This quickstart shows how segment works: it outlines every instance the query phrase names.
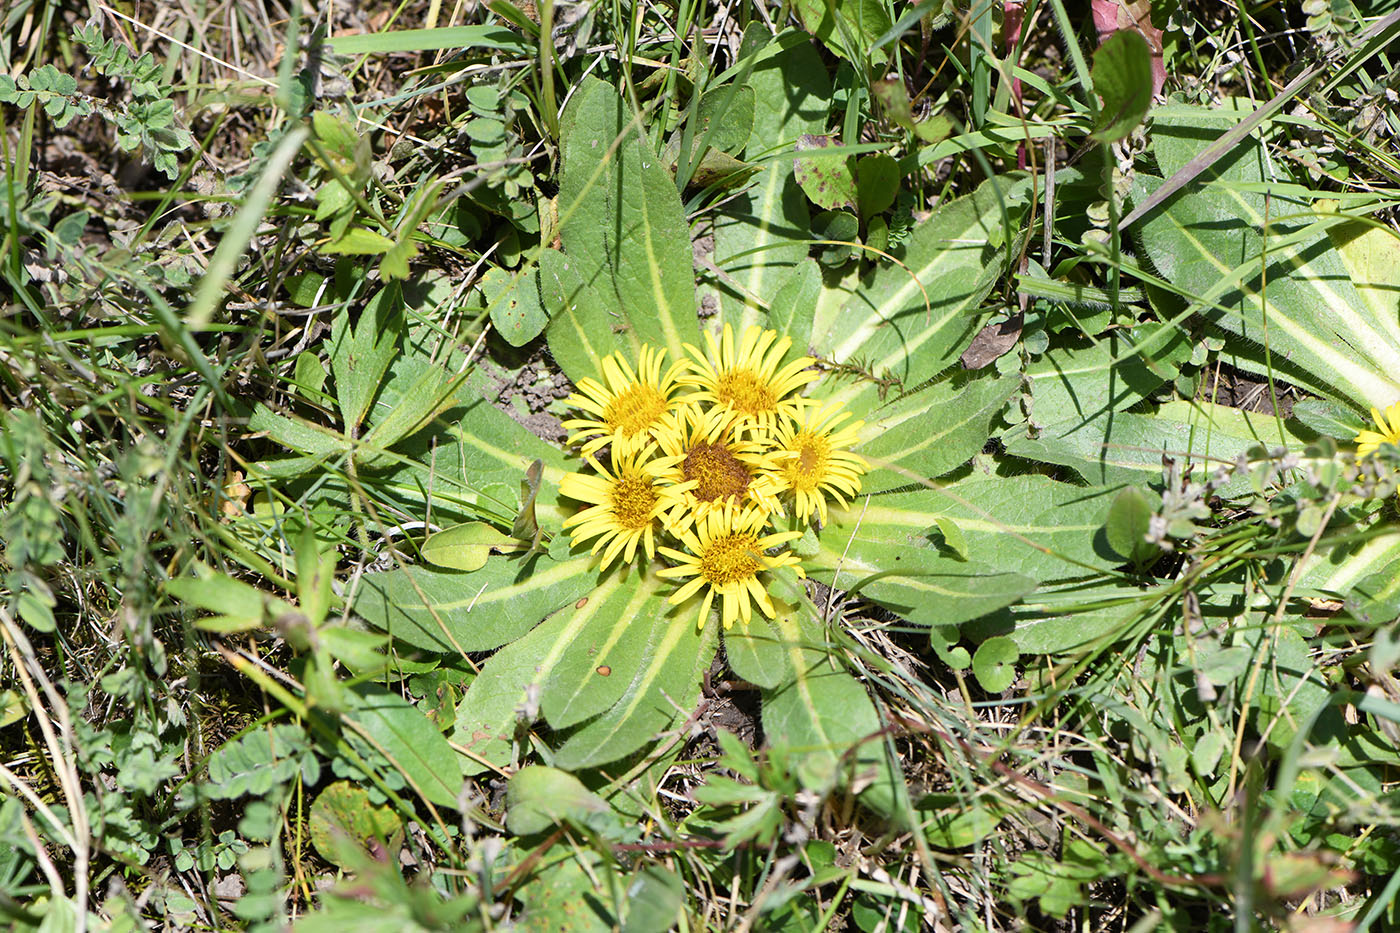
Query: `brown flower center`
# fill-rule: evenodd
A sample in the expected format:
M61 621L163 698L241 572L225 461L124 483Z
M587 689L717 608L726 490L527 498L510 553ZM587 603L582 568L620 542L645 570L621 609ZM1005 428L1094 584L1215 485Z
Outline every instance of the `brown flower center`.
M698 501L707 502L743 496L749 485L751 477L747 466L737 458L724 444L701 441L690 449L682 464L682 472L686 481L696 480L697 485L693 492Z
M709 583L716 586L723 586L753 577L764 567L759 558L758 540L753 534L730 533L715 538L707 545L700 560L700 572Z
M652 482L649 478L638 475L628 476L624 475L614 482L611 492L611 503L616 520L619 526L628 531L636 531L644 529L653 519L653 510L658 498Z

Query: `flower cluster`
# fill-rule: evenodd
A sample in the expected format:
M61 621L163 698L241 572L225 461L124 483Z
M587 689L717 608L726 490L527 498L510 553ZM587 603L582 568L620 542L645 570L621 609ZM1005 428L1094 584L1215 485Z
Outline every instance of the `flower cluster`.
M776 549L800 537L815 513L824 523L829 499L843 506L858 493L866 462L850 450L863 423L841 424L849 416L798 394L820 376L809 357L782 363L792 341L771 331L749 327L736 347L733 331L727 324L720 339L706 333L707 353L687 344L691 358L666 364L665 351L642 346L635 369L618 353L601 360L602 381L583 379L568 400L583 416L563 422L592 472L568 473L561 482L560 493L589 505L564 523L575 544L591 540L604 569L620 556L629 563L642 551L649 561L659 553L672 563L657 572L661 577L687 579L669 599L674 605L704 589L698 624L703 628L716 594L722 599L722 622L727 630L737 618L750 621L753 603L770 619L775 611L759 574L789 565L802 572L797 555ZM775 526L777 519L786 519L784 531ZM598 459L606 447L606 464Z

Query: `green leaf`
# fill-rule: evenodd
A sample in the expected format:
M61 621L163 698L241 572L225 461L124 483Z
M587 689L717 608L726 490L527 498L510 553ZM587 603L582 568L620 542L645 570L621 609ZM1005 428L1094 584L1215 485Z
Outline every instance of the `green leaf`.
M663 933L676 927L685 901L686 889L680 877L659 865L649 864L641 868L628 886L628 912L621 933Z
M617 349L617 328L623 326L625 319L609 311L610 305L591 284L584 281L577 271L577 264L559 251L548 249L540 252L538 274L542 306L549 319L546 334L551 356L576 385L583 378L597 379L602 371L602 358Z
M898 387L913 388L950 367L981 326L982 315L975 310L1002 274L1006 249L1016 232L1028 188L1013 178L992 178L971 195L944 203L914 230L899 257L903 265L883 265L858 287L848 287L844 304L824 301L818 311L811 342L825 359L852 365ZM855 408L873 408L880 393L872 382L853 382L831 396Z
M366 790L347 781L338 781L329 785L318 794L311 808L308 820L308 833L315 848L325 858L342 869L349 870L362 863L371 852L378 852L381 856L394 854L402 843L403 827L399 818L389 806L373 806ZM346 852L346 847L353 847L359 859ZM387 853L380 847L385 844L389 847Z
M548 317L541 304L539 281L533 272L526 274L513 274L504 269L492 267L481 279L480 286L487 300L491 322L508 344L518 347L530 342L542 332L548 322Z
M196 627L223 632L245 631L260 627L268 622L274 614L291 610L284 603L250 585L201 566L199 578L181 577L170 580L166 585L167 591L182 601L217 615L196 620Z
M363 227L351 226L344 234L321 247L321 252L328 255L377 255L385 253L396 245L394 240L382 234Z
M441 572L418 566L364 575L354 603L355 612L369 623L403 644L435 652L456 653L490 650L517 639L550 614L576 601L594 587L587 555L555 564L539 554L523 560L505 556L491 557L481 569L469 574Z
M1092 483L1126 482L1158 485L1162 483L1164 456L1206 475L1259 446L1271 449L1281 447L1301 453L1313 435L1296 422L1282 422L1270 416L1206 403L1180 401L1162 405L1155 414L1103 413L1086 422L1072 420L1044 426L1036 438L1019 435L1005 437L1006 450L1014 455L1070 467ZM1250 478L1246 472L1236 472L1219 489L1225 495L1239 494L1250 487Z
M868 54L873 59L884 60L886 52L871 49L883 35L890 31L892 24L886 5L879 0L796 0L794 7L802 27L815 36L834 53L857 65L863 65Z
M353 328L347 311L340 312L332 322L330 357L341 414L347 429L353 431L362 423L389 367L398 353L403 328L401 291L397 285L388 285L367 302Z
M604 712L624 695L638 670L647 663L648 631L658 619L667 618L671 624L681 624L670 615L674 610L665 601L674 588L655 575L613 573L591 593L574 604L571 626L573 649L562 656L540 689L539 706L546 719L556 729L568 728Z
M880 718L863 685L826 657L820 619L811 611L810 601L799 612L778 617L777 624L789 649L794 678L776 689L763 691L762 724L770 746L786 749L805 788L820 792L872 777L860 799L887 818L897 818L897 803L904 794L902 777L886 756ZM795 604L801 597L801 586L789 572L772 588Z
M311 626L319 626L325 619L330 607L337 555L333 547L322 549L311 524L307 523L299 536L296 551L296 582L299 607Z
M226 743L210 755L208 766L209 780L201 785L201 792L213 799L231 800L247 795L265 797L276 787L301 772L309 783L318 779L319 771L314 755L310 750L305 728L298 724L275 724L257 727L248 733Z
M510 777L506 789L506 825L511 834L531 835L548 831L563 825L601 829L608 824L617 824L620 820L604 800L591 792L573 775L553 768L533 765L522 768Z
M708 90L701 99L698 110L698 126L694 134L697 142L708 132L708 145L719 151L732 154L741 152L749 140L753 128L756 105L756 97L753 87L746 85Z
M671 609L671 613L653 612L645 615L628 637L645 640L641 664L635 669L616 705L574 730L555 752L554 764L572 770L606 764L631 754L692 711L698 701L702 676L714 657L716 644L715 623L707 619L703 630L698 631L694 623L699 596ZM629 672L619 671L624 680ZM654 597L660 603L662 595Z
M864 440L856 450L870 462L871 470L862 479L863 491L877 492L907 485L917 480L936 478L963 464L984 447L997 420L1013 393L1021 387L1019 378L949 379L902 399L879 412L860 433Z
M1291 415L1306 428L1317 434L1350 443L1364 426L1363 422L1353 411L1323 399L1303 399L1294 404Z
M827 135L803 134L797 140L797 150L808 154L798 158L794 164L795 176L803 191L812 202L826 210L844 210L855 211L857 200L857 183L850 162L850 158L835 139ZM837 150L832 154L823 154L824 149Z
M1153 90L1151 52L1144 37L1136 29L1119 29L1094 52L1091 74L1094 92L1103 99L1091 138L1099 143L1112 143L1127 137L1142 122L1151 106Z
M1024 370L1031 384L1031 421L1041 425L1090 421L1102 413L1120 411L1138 403L1175 376L1181 364L1189 358L1191 342L1185 332L1169 324L1136 328L1131 336L1119 332L1084 347L1053 347Z
M605 623L615 623L618 608L632 603L638 583L615 571L603 580L587 600L554 615L488 659L458 706L455 740L470 751L469 774L490 764L508 766L517 725L534 723L545 696L560 721L575 721L577 711L600 707L615 695L612 705L568 736L553 759L557 766L573 769L614 760L638 749L698 699L700 676L714 654L713 637L696 634L693 602L664 613L664 598L655 579L643 584L648 589L641 620L605 633ZM617 667L588 684L580 679L588 663L602 666L589 651L598 636L615 637L602 661L618 661ZM617 694L613 679L623 687Z
M583 280L592 284L622 324L629 326L628 339L667 348L674 360L682 357L684 342L695 342L698 331L690 233L675 183L639 127L627 105L613 88L591 76L578 86L561 120L563 160L558 201L562 244Z
M998 572L1019 574L1041 582L1083 575L1085 570L1111 569L1121 562L1115 557L1097 553L1092 546L1104 523L1111 497L1118 489L1084 488L1035 475L985 476L975 475L943 487L880 495L854 502L847 508L831 507L829 523L822 536L821 565L833 575L831 585L847 588L869 572L899 567L907 558L887 563L882 555L872 560L864 571L839 567L839 555L850 543L850 551L863 552L867 535L876 554L897 546L928 548L928 532L939 516L954 520L966 536L969 559L995 567ZM960 564L948 558L950 570Z
M861 216L867 218L884 211L894 204L898 192L901 175L898 164L892 157L884 154L870 154L857 159L856 170L858 200Z
M801 135L822 132L830 103L831 85L819 52L807 41L758 62L750 73L749 84L755 92L753 130L744 153L744 160L762 168L748 189L726 200L714 218L714 263L724 274L713 282L719 297L718 324L731 323L737 334L764 321L763 309L771 306L779 314L778 289L793 278L793 269L806 260L810 206L794 176L793 160L781 157L792 151ZM775 321L770 325L793 337L794 343L805 349L811 329L784 328ZM776 41L766 47L778 48Z
M1393 312L1378 315L1351 281L1350 270L1329 237L1328 227L1336 221L1276 185L1274 171L1257 139L1250 138L1201 174L1199 181L1176 193L1136 225L1142 246L1163 279L1186 296L1207 319L1235 336L1226 358L1251 372L1273 373L1315 393L1363 409L1385 406L1400 398L1400 321ZM1154 118L1153 143L1159 166L1168 175L1206 147L1230 122L1229 115L1196 109L1174 108ZM1140 176L1145 195L1156 184Z
M1054 588L1044 587L1020 604L967 626L968 635L975 638L982 634L1006 632L1008 625L1014 629L1006 634L1018 645L1022 654L1052 654L1084 650L1103 639L1127 631L1132 624L1140 621L1158 595L1154 591L1110 580L1105 582L1067 584Z
M1308 644L1293 627L1283 626L1277 630L1277 634L1264 665L1254 726L1260 735L1266 735L1268 746L1278 752L1287 749L1301 726L1311 721L1313 714L1329 702L1330 690L1315 661L1311 658Z
M436 805L455 809L464 782L458 757L434 723L409 702L377 685L363 684L353 688L354 704L347 717L362 728L379 751L383 753L408 781L415 792Z
M747 681L761 687L772 689L790 680L793 675L791 653L793 646L784 641L785 626L756 614L748 624L736 623L733 628L723 633L726 660L735 674ZM777 597L772 597L775 609L779 616L790 616L798 608Z
M449 569L470 572L478 570L485 566L491 554L492 549L517 544L511 537L490 524L483 522L470 522L452 526L429 536L422 546L423 557L434 565Z
M363 436L361 445L356 449L357 460L365 466L379 466L389 459L382 452L420 431L455 403L458 392L465 380L464 376L456 376L438 364L426 360L415 353L403 355L393 362L389 377L380 390L378 410L374 414L372 427Z
M500 51L522 56L530 54L532 48L519 34L497 26L473 25L387 31L337 36L327 42L337 53L343 55L381 54L443 50L475 50Z
M972 666L973 673L982 689L991 694L999 694L1008 689L1016 678L1015 664L1019 656L1019 650L1015 641L1005 636L997 636L989 639L981 644L973 655Z

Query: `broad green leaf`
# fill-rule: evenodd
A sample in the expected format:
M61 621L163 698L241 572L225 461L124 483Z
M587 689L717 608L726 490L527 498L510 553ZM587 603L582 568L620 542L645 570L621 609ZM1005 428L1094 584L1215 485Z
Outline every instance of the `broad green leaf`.
M620 933L664 933L676 927L686 898L686 888L680 877L657 864L649 864L640 868L628 886L628 914Z
M1127 137L1144 119L1151 105L1153 93L1151 53L1144 37L1136 29L1119 29L1094 52L1091 75L1094 92L1103 99L1091 138L1100 143L1112 143Z
M851 538L845 535L846 528L833 522L823 535L823 549L805 564L810 575L823 582L839 580L841 588L855 592L893 611L912 624L924 626L953 626L1015 603L1035 589L1034 579L989 565L941 555L922 533L910 534L906 529L863 522Z
M363 446L369 450L357 451L361 464L368 466L380 466L384 460L381 452L423 429L440 414L452 406L465 377L454 375L442 367L413 354L400 357L391 370L391 377L381 390L380 403L372 413L370 430L363 436Z
M395 246L395 241L382 234L364 227L352 226L343 235L321 247L320 252L329 255L378 255L386 253Z
M1015 237L1028 188L1010 176L989 179L971 195L942 204L914 230L898 258L901 264L884 264L851 291L843 306L824 305L816 319L812 342L824 358L852 366L877 378L891 380L896 387L913 388L951 366L982 324L978 305L1002 274L1009 239ZM871 383L855 382L834 392L834 397L848 404L858 397L871 408L878 394Z
M434 804L454 809L463 784L463 774L458 757L435 724L405 699L377 685L363 684L352 689L356 700L346 716L361 727L373 743L406 778L415 792Z
M269 438L284 447L317 459L329 459L349 451L351 445L346 438L334 430L311 423L298 418L274 412L263 403L257 403L248 420L248 429L254 433L266 433Z
M858 159L856 165L858 203L861 216L867 218L884 211L894 204L898 192L901 175L898 164L892 157L884 154L870 154Z
M401 643L425 650L455 654L493 649L519 638L550 614L578 600L595 587L588 555L556 563L538 554L525 559L501 555L493 557L475 573L448 573L417 566L363 575L354 600L355 614Z
M719 322L733 324L736 334L765 321L763 309L776 305L778 290L807 255L810 207L794 176L791 154L800 135L822 132L830 103L831 85L818 51L806 41L755 64L748 81L755 94L753 130L743 156L746 162L763 166L748 189L725 201L714 219L714 264L724 273L712 283L719 296ZM772 326L792 336L795 343L804 351L811 329L784 328L775 321Z
M1340 544L1330 544L1325 538L1303 563L1299 572L1296 590L1298 596L1315 594L1345 598L1363 581L1394 566L1400 566L1400 532L1373 528L1369 536L1358 539L1350 536Z
M573 726L609 709L625 693L635 674L646 662L647 632L655 619L667 616L674 611L665 601L675 587L654 575L612 573L590 593L574 604L572 626L573 649L562 657L542 686L539 700L542 713L556 730ZM669 624L681 624L672 617Z
M314 846L324 858L343 869L351 869L357 862L353 855L345 851L347 846L354 847L361 861L369 856L366 850L379 851L377 843L388 842L390 852L397 850L392 841L395 836L401 845L403 828L399 818L389 806L373 806L367 790L348 781L337 781L328 786L318 794L311 808L308 823L308 833Z
M1392 322L1400 318L1400 241L1389 227L1356 222L1328 227L1328 235L1350 274L1351 281L1378 322Z
M1118 492L1111 504L1105 526L1105 533L1108 546L1120 557L1137 565L1143 564L1157 552L1158 548L1148 542L1146 538L1154 512L1148 496L1135 486L1126 486Z
M1310 655L1309 647L1297 630L1290 626L1278 627L1268 658L1263 667L1254 726L1260 735L1266 735L1269 746L1277 751L1286 750L1301 726L1310 721L1313 713L1328 703L1331 692L1316 662Z
M564 372L575 384L584 378L600 379L602 358L618 348L618 329L624 322L593 286L583 280L571 258L555 250L544 250L540 253L538 275L543 306L549 317L546 335L551 354Z
M1110 580L1068 585L1052 589L1043 588L1020 604L972 624L964 630L973 639L986 634L1004 633L1014 641L1022 654L1052 654L1084 650L1104 639L1123 632L1135 621L1141 619L1154 594L1133 585L1120 584Z
M588 790L577 777L554 768L532 765L521 769L511 776L506 789L506 826L515 835L533 835L568 824L580 827L594 827L603 822L619 822L611 808L604 800Z
M789 650L794 678L774 690L763 690L762 721L767 742L774 747L786 747L797 764L798 772L806 788L820 791L871 778L860 800L887 818L898 818L898 802L904 795L903 779L887 757L880 718L864 687L843 668L831 661L824 652L820 621L808 603L800 611L779 616L776 623ZM796 601L801 596L800 584L788 573L776 589Z
M453 740L468 752L462 766L467 774L476 774L492 766L502 769L511 763L513 739L518 725L530 726L538 716L537 696L541 686L559 660L571 647L572 637L580 626L575 627L573 613L565 611L554 614L523 636L500 649L484 663L479 674L471 683L457 708Z
M388 285L368 301L352 328L349 312L343 310L333 319L330 347L331 368L336 382L336 392L346 430L352 432L357 429L367 414L386 372L398 353L403 327L401 291L397 285Z
M915 480L938 477L962 464L983 448L1010 396L1020 388L1020 380L1013 377L947 380L898 401L871 418L862 432L863 442L857 451L869 461L871 469L862 479L862 491L877 492L907 485Z
M699 126L694 134L697 142L708 132L708 146L726 153L740 153L748 142L753 128L756 105L756 96L753 88L749 84L706 91L700 102L698 113Z
M982 689L992 694L999 694L1009 688L1015 679L1015 664L1019 657L1019 649L1015 641L1005 636L998 636L987 640L981 644L973 655L972 666L973 673Z
M1141 220L1136 228L1143 247L1164 279L1196 301L1195 307L1210 320L1246 343L1233 359L1257 372L1271 370L1302 387L1360 408L1387 406L1400 397L1400 321L1393 312L1377 315L1350 280L1350 271L1326 230L1334 222L1282 188L1257 139L1251 138ZM1201 150L1231 122L1228 115L1176 108L1153 121L1154 151L1166 175ZM1144 179L1145 191L1153 190L1153 181Z
M1323 399L1302 399L1295 404L1291 415L1307 429L1314 433L1350 443L1364 426L1363 420L1352 410Z
M864 65L867 53L874 59L883 60L887 53L872 49L880 38L890 31L892 24L887 6L879 0L796 0L794 7L803 28L815 36L832 51L858 66Z
M836 560L849 541L853 549L874 529L885 542L899 541L898 534L906 535L907 545L921 547L938 517L953 519L966 536L968 559L995 566L999 572L1020 574L1041 582L1072 577L1118 565L1117 557L1095 550L1094 542L1101 530L1115 488L1084 488L1033 475L979 477L975 475L944 487L862 498L845 509L831 508L829 526L822 531L822 560L831 570L834 586L849 587L866 574L841 568Z
M699 632L695 624L698 596L671 609L670 613L656 612L644 613L641 623L628 634L632 638L646 637L641 664L637 666L616 704L572 732L555 751L554 764L572 770L600 765L618 760L643 747L679 719L689 714L698 701L702 675L714 659L717 624L709 619ZM614 673L627 679L628 670ZM653 598L660 603L665 595L659 594ZM580 650L575 643L570 650Z
M738 621L730 630L723 633L726 660L736 675L751 683L764 688L775 688L793 676L790 654L792 647L783 640L785 627L756 613L747 626ZM798 608L773 595L775 609L779 615L789 615Z
M1131 335L1119 331L1083 348L1053 347L1027 367L1024 374L1030 381L1032 401L1031 420L1042 425L1090 421L1102 413L1123 410L1139 402L1175 376L1180 365L1190 356L1191 342L1184 331L1168 324L1137 328ZM1002 358L1010 366L1016 361L1009 355Z
M485 566L493 548L500 548L515 543L511 537L487 522L470 522L452 526L429 536L422 546L423 557L436 566L454 570L469 572L478 570Z
M511 346L520 347L530 342L543 331L548 322L548 317L541 303L539 282L534 272L515 274L494 266L482 278L480 286L486 297L491 321L496 330Z
M418 52L448 49L455 50L497 50L521 56L530 54L532 47L519 34L498 26L471 25L418 29L397 30L336 36L327 42L340 55L385 54L397 52Z
M805 134L798 138L797 149L805 154L794 162L795 176L803 191L812 202L826 210L855 210L857 201L856 180L849 157L835 139L827 135ZM836 154L826 155L824 149L837 149Z
M689 230L676 186L621 96L603 81L589 77L577 88L561 121L563 163L558 200L560 234L566 255L578 263L579 276L602 296L609 306L631 330L628 338L667 348L673 359L681 358L684 343L697 341L692 253Z
M1195 476L1204 477L1258 446L1302 451L1312 434L1296 422L1284 422L1282 439L1277 418L1206 403L1170 402L1151 415L1106 412L1085 423L1073 420L1043 426L1035 439L1018 432L1004 438L1008 454L1068 466L1092 483L1126 482L1159 485L1163 482L1163 457L1171 458L1183 466L1195 465ZM1236 494L1248 490L1250 483L1247 473L1236 473L1220 488L1224 494Z
M785 276L779 284L770 304L766 326L776 331L793 337L793 345L785 356L784 362L790 362L797 357L805 354L819 300L823 293L822 271L815 260L804 259L783 271Z

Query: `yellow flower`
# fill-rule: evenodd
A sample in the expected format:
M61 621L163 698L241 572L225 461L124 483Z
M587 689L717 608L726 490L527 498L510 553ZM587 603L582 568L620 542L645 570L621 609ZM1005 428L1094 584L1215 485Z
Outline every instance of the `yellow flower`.
M604 383L586 377L578 383L578 390L566 400L592 417L562 421L563 428L576 432L567 439L569 444L586 441L581 451L586 457L610 442L622 448L635 449L645 444L661 419L672 408L671 397L678 384L678 378L690 367L687 361L679 361L662 371L666 350L643 345L639 353L639 364L635 373L620 353L609 354L601 361Z
M1384 414L1373 407L1370 412L1379 431L1361 430L1354 440L1358 444L1357 457L1365 457L1375 452L1381 444L1400 444L1400 402L1396 402L1385 409Z
M680 491L668 518L671 530L678 532L714 510L732 503L740 507L755 506L766 514L777 509L776 486L771 474L775 464L757 441L738 439L728 413L716 408L704 411L697 405L685 405L668 417L656 432L661 454L648 465L648 470L668 488Z
M787 335L779 339L776 332L753 327L747 328L736 351L732 327L726 323L719 343L711 333L705 333L709 354L702 354L695 346L687 344L687 350L696 358L690 373L679 378L683 384L696 386L700 389L686 398L691 401L706 401L732 416L743 429L773 429L779 421L779 415L792 415L795 403L788 395L820 377L818 371L807 369L816 361L807 357L802 357L780 368L781 362L792 341Z
M664 555L677 561L679 565L658 570L660 577L691 578L668 599L671 604L681 603L702 588L706 588L697 623L699 628L704 628L715 594L722 596L722 624L727 631L739 617L747 624L752 616L751 599L768 618L776 615L771 599L757 575L762 572L785 566L793 566L799 575L804 576L798 557L789 552L770 557L765 551L800 537L802 532L761 533L769 518L760 508L737 509L732 503L721 509L713 510L691 530L679 535L689 553L663 546L658 549Z
M779 427L773 437L773 456L776 463L775 475L783 491L791 490L796 500L796 516L806 524L815 509L824 525L827 520L827 498L844 507L847 498L858 495L861 485L860 476L869 469L864 459L846 448L856 445L863 422L854 422L838 429L837 425L850 416L838 412L837 406L822 407L818 402L803 400L796 419Z
M660 488L644 466L655 447L654 443L641 450L623 450L614 445L611 457L613 469L611 473L590 456L585 459L600 475L567 474L560 480L560 494L592 505L563 522L563 529L573 528L570 541L575 544L596 537L591 553L603 551L602 568L606 569L621 552L626 563L633 560L639 542L643 542L648 559L655 556L655 529L657 521L685 490L684 486Z

